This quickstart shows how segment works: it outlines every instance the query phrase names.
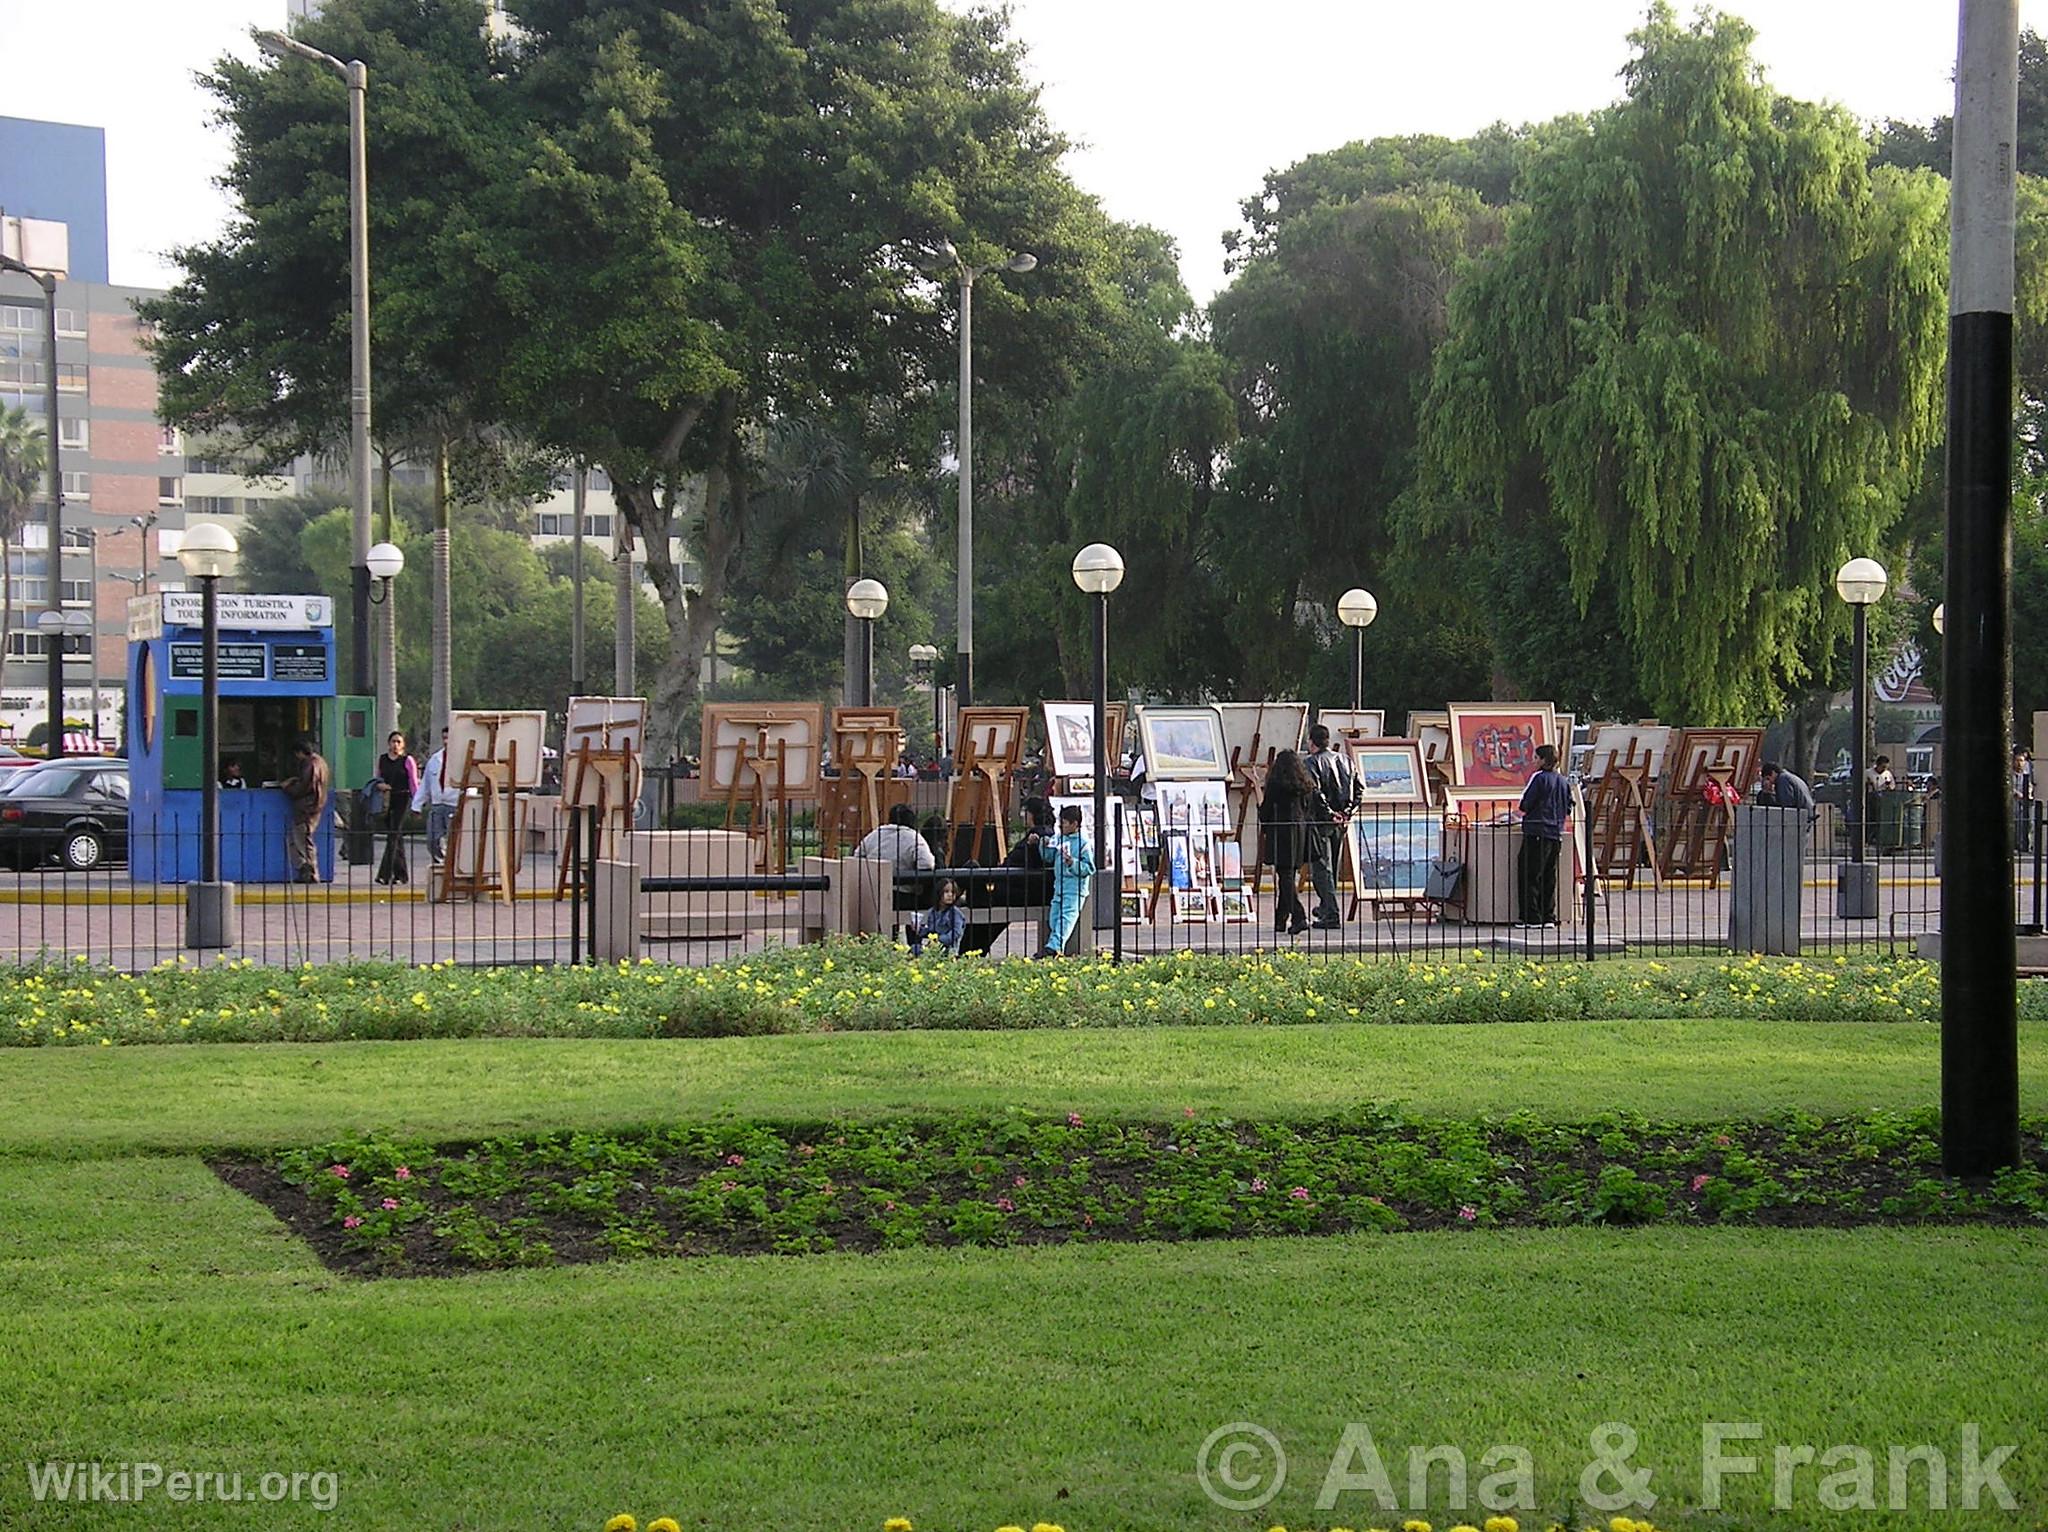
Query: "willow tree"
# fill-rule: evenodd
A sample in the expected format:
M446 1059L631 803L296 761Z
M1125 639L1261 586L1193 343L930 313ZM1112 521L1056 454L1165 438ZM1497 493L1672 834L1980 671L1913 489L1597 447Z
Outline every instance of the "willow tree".
M1884 550L1939 431L1944 339L1945 189L1930 173L1869 168L1869 145L1846 112L1782 97L1760 78L1744 22L1709 12L1684 28L1659 4L1636 34L1624 98L1530 166L1507 240L1453 295L1451 333L1437 357L1422 430L1434 501L1419 526L1441 531L1476 504L1477 566L1504 574L1553 560L1565 576L1555 604L1499 601L1493 613L1507 683L1540 683L1545 630L1576 616L1624 644L1643 700L1664 716L1697 723L1752 721L1774 714L1787 689L1826 667L1847 626L1829 579L1845 556Z

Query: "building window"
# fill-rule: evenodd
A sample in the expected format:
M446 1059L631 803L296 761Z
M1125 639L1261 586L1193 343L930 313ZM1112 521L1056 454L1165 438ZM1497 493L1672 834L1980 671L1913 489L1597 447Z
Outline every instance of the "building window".
M214 457L187 457L187 474L211 474L240 476L242 472L241 468L230 460Z
M90 447L89 419L81 417L60 417L59 423L60 443L64 450L84 450Z
M17 599L29 606L39 606L48 603L48 583L47 578L16 576L16 589Z
M38 631L18 631L9 634L7 652L12 658L45 659L50 652L46 637ZM88 635L62 635L63 653L70 655L84 655L90 652Z
M42 310L38 307L14 305L0 305L0 331L30 332L42 328Z
M68 336L83 336L87 333L83 317L77 310L60 306L56 312L57 328L60 334Z
M587 480L587 489L593 492L610 492L612 487L611 481L607 472L600 469L594 469L589 472Z
M187 496L184 503L188 516L235 516L241 513L241 503L231 496Z
M608 515L591 515L586 518L586 536L609 538L612 534L612 517Z
M57 367L57 384L60 392L84 393L88 390L88 369L84 364L66 363L60 362Z
M158 482L158 499L161 506L176 506L183 503L183 487L182 478L177 476L160 476Z
M88 529L67 525L62 532L62 545L65 550L82 551L90 548L93 543L93 533Z
M91 490L91 476L89 472L79 471L62 471L62 490L67 500L85 500L90 498Z
M159 427L159 444L158 448L160 455L182 455L182 438L178 427L162 423Z
M93 598L91 582L87 580L71 579L60 580L60 600L63 605L90 605Z
M11 386L25 389L43 386L45 377L40 361L32 358L16 356L0 356L0 386Z

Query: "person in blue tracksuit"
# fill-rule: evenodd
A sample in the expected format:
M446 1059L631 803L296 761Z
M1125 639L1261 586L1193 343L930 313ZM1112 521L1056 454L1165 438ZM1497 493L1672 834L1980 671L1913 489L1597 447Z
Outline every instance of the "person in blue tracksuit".
M1061 956L1071 938L1096 871L1093 850L1082 830L1083 814L1079 807L1071 804L1061 808L1058 831L1047 858L1052 876L1052 896L1047 916L1045 945L1040 957Z

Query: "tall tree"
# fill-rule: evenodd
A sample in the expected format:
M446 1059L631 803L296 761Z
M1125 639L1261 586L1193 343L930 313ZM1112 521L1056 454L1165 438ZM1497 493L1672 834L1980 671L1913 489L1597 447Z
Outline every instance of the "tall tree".
M1685 28L1660 3L1635 35L1625 99L1527 170L1527 209L1453 298L1451 335L1438 355L1424 422L1424 446L1437 473L1418 531L1439 534L1477 504L1478 566L1501 573L1562 547L1569 580L1549 612L1496 601L1495 630L1545 630L1568 618L1565 602L1626 648L1645 701L1662 714L1706 723L1774 717L1788 689L1825 667L1848 624L1829 582L1847 555L1885 549L1940 428L1946 196L1935 176L1868 167L1869 146L1846 113L1781 97L1760 78L1743 22L1707 11Z
M31 420L24 407L0 410L0 657L6 654L13 629L14 580L12 546L33 505L48 467L46 432L41 422Z

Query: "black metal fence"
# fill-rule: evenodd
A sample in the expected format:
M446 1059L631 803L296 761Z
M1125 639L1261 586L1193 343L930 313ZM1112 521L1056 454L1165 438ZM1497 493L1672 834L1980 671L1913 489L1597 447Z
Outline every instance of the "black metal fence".
M617 952L624 931L639 955L687 965L844 931L916 936L929 926L940 882L951 878L964 909L964 950L1028 957L1046 949L1053 881L1018 826L965 845L925 826L933 864L826 856L807 817L782 829L605 830L588 811L445 850L456 866L435 859L416 820L399 837L334 834L314 883L289 881L283 847L251 831L223 833L222 872L237 885L234 942L224 949L187 946L185 885L199 827L180 821L137 822L90 845L0 833L0 964L67 958L132 971L170 962L290 965L360 959L463 965L578 963ZM1347 826L1287 826L1279 837L1238 836L1220 826L1162 825L1103 858L1117 869L1119 924L1092 932L1084 919L1068 946L1113 945L1126 957L1165 952L1251 953L1285 946L1319 958L1484 953L1574 958L1690 952L1908 952L1939 927L1939 817L1882 804L1856 843L1835 806L1765 822L1732 808L1720 828L1689 842L1672 820L1649 825L1629 851L1579 826L1551 852L1529 846L1522 825L1404 807L1370 806ZM2048 884L2040 804L2015 805L2015 924L2041 931ZM632 866L630 897L615 878L597 898L599 861ZM1282 886L1298 893L1296 919Z

